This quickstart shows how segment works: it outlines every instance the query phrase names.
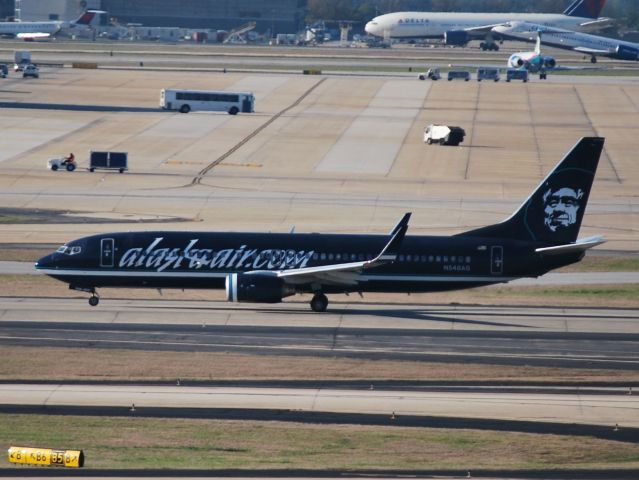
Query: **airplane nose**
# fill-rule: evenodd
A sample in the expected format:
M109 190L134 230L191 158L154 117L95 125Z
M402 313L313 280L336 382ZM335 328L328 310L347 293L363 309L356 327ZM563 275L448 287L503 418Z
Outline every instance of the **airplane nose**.
M365 29L366 33L373 35L376 35L377 29L375 24L371 21L370 21L365 25Z
M52 268L54 265L54 258L53 258L55 254L49 254L37 260L37 261L34 265L35 269L45 269Z

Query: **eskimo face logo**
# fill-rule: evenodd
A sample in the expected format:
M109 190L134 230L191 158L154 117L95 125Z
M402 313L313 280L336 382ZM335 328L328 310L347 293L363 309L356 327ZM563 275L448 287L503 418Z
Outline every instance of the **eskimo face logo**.
M577 222L577 214L580 207L580 201L585 193L580 189L575 190L574 188L564 187L556 190L549 188L543 195L544 207L544 223L551 232L555 232L560 229L569 227Z

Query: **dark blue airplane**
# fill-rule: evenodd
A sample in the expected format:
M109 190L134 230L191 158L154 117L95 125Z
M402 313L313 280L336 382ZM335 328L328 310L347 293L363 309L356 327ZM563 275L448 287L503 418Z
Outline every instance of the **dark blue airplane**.
M227 299L232 302L276 303L295 293L312 293L311 308L317 312L325 311L328 305L327 293L370 292L432 292L468 288L506 282L521 277L537 277L549 271L581 260L588 249L604 242L602 237L577 238L604 142L603 138L583 137L511 217L500 223L449 236L406 236L410 213L406 213L389 235L299 234L168 231L105 233L73 240L38 261L35 266L39 271L69 284L69 288L92 293L88 303L94 306L100 302L95 289L103 287L120 287L226 289Z

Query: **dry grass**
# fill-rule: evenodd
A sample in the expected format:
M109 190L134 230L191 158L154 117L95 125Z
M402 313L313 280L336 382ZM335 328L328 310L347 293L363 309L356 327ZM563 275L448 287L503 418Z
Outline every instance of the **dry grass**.
M639 382L639 372L618 370L577 369L455 363L351 359L347 358L299 357L200 352L164 352L125 350L3 346L0 367L0 380L50 380L57 381L74 380L155 381L197 380L201 381L228 380L298 380L319 381L360 380L372 382L388 380L437 381L497 381L501 382L522 381L538 384L549 382L575 383L592 382Z
M344 470L365 469L442 469L471 470L480 468L503 469L545 468L639 468L639 445L585 437L465 430L445 430L421 428L374 427L350 425L315 425L274 422L176 419L18 415L0 415L0 439L8 445L43 445L59 448L83 448L88 468L155 468L212 469L234 468L245 469L330 469ZM4 456L0 466L8 466Z
M516 287L507 286L489 287L449 292L404 295L400 294L380 294L368 293L363 300L355 296L334 295L330 299L335 302L347 302L354 305L376 303L374 302L406 305L408 297L411 304L422 305L438 305L465 304L491 306L501 306L505 305L522 306L540 305L540 298L545 306L609 308L639 308L639 285L634 284L610 285L565 286L551 287L538 286ZM86 300L87 294L68 290L66 284L42 275L0 275L0 297L51 298L76 298ZM224 290L163 290L161 295L154 289L114 289L100 289L101 299L149 299L225 301ZM311 297L292 297L285 301L305 301Z

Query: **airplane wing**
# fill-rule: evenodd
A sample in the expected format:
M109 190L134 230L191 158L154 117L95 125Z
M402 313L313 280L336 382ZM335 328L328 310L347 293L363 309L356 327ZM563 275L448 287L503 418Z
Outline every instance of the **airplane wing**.
M540 248L536 248L535 252L546 255L552 255L576 252L581 252L601 244L607 240L600 236L595 236L579 240L577 242L564 245Z
M614 25L615 23L614 19L610 18L599 18L594 20L586 22L580 24L583 30L582 31L588 32L597 31Z
M306 284L311 283L341 285L357 285L359 273L365 270L394 262L398 253L408 228L408 222L412 213L406 213L400 221L390 233L388 242L378 255L371 260L303 268L263 273L269 273L283 279L287 284Z
M474 27L470 27L463 30L473 37L480 37L484 36L489 33L493 32L495 28L503 26L507 24L501 23L497 23L499 24L486 25Z
M595 49L584 47L574 47L573 50L582 53L592 55L608 55L615 52L609 49Z

